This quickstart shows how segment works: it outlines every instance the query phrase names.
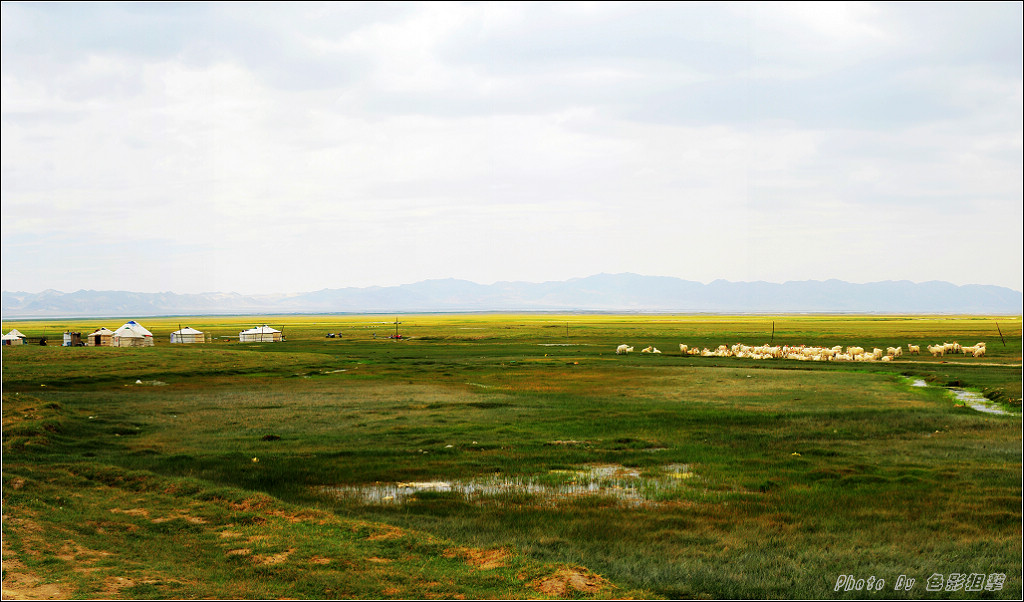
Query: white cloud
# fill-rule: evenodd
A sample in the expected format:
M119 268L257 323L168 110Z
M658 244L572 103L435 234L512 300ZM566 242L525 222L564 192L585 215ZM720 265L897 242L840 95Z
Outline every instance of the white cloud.
M367 5L257 5L240 11L227 4L148 7L83 6L73 20L68 5L3 5L3 228L21 233L3 242L3 288L92 288L113 270L134 275L138 290L268 292L251 288L253 270L272 271L277 292L400 283L436 277L534 281L627 271L704 280L887 279L977 281L1021 288L1021 123L1020 26L993 34L993 23L1019 8L861 4L679 5L498 4ZM972 240L985 239L987 254L924 251L933 239ZM80 28L62 37L47 35L74 21ZM1003 36L1014 57L1002 55L992 35ZM116 242L94 235L115 230ZM1001 235L984 238L994 223Z

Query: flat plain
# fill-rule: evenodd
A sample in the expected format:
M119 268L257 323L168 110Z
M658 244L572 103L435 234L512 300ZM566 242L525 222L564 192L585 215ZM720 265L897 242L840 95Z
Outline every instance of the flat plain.
M347 315L159 318L139 319L157 339L149 348L57 347L63 332L118 327L124 320L5 321L2 327L51 342L3 348L3 597L116 598L1021 598L1022 517L1021 316L756 316L419 314L396 317ZM684 355L678 346L773 345L902 347L903 355L892 362L825 362ZM286 333L284 343L240 343L237 332L264 322ZM985 356L928 355L927 344L986 342ZM211 333L210 344L170 345L168 333L186 325ZM983 412L952 396L948 386L974 391L1001 413ZM619 344L633 345L633 354L615 355ZM908 354L908 344L921 345L923 355Z

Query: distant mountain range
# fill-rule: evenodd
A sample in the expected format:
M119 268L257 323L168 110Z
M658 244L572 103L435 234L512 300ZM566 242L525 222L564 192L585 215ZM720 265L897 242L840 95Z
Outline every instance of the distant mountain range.
M534 311L767 313L771 312L902 313L945 313L1022 315L1022 292L1002 287L985 285L958 285L937 281L920 283L893 281L856 284L835 280L776 283L716 281L706 284L669 277L645 276L627 273L594 275L589 277L540 283L506 282L484 285L457 279L428 280L401 286L327 289L297 294L242 295L235 293L212 293L190 294L82 290L71 293L48 290L40 293L2 292L3 318L139 316L278 313L334 313Z

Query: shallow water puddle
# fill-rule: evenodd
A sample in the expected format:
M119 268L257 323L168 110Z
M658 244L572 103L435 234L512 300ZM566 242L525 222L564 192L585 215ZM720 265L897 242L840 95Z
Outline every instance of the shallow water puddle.
M949 391L953 393L957 400L977 411L993 414L1007 415L1008 412L992 403L992 402L979 393L958 388L950 387Z
M979 393L956 387L946 387L954 396L959 402L977 411L993 414L1006 415L1009 413L992 402ZM927 383L921 379L914 379L909 385L913 387L928 387Z
M664 495L681 486L681 482L694 476L688 464L670 464L657 469L653 475L642 476L640 469L614 465L591 465L569 470L552 470L545 474L526 477L512 477L496 475L466 480L378 483L370 485L321 487L320 492L334 497L351 500L366 504L402 504L416 499L417 494L429 492L454 493L468 501L478 503L501 502L500 496L512 494L527 494L549 503L584 496L597 496L610 497L631 505L636 505L653 502L655 496Z

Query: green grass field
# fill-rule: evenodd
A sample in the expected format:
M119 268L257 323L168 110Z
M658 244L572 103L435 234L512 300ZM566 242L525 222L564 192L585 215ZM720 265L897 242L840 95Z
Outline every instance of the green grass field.
M33 338L47 337L52 346L28 345L3 349L3 477L4 593L32 597L99 598L615 598L1021 598L1021 317L885 316L453 315L402 315L398 329L406 340L392 340L394 316L300 316L160 318L140 320L158 339L153 348L54 348L66 328L86 334L101 325L116 329L121 320L4 322ZM907 355L892 363L811 362L682 356L678 347L769 343L876 347L987 342L986 357ZM942 387L959 386L982 393L1006 414L986 414L960 404ZM285 332L283 343L239 343L238 331L264 322ZM169 345L168 334L186 324L214 335L209 345ZM865 580L863 589L835 589L844 574ZM635 345L635 354L615 356L620 343ZM895 589L900 575L916 580L910 589ZM638 353L650 344L664 351L659 355Z

